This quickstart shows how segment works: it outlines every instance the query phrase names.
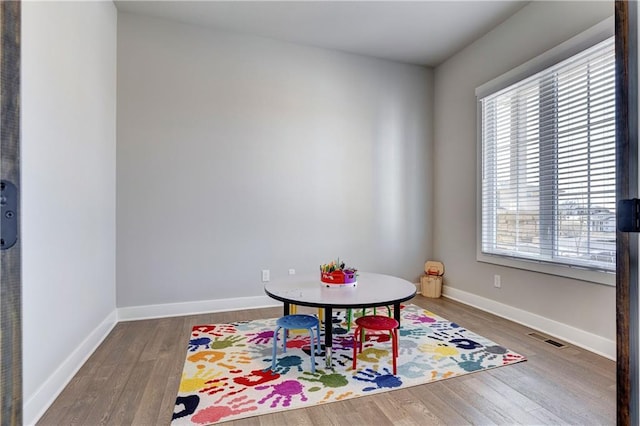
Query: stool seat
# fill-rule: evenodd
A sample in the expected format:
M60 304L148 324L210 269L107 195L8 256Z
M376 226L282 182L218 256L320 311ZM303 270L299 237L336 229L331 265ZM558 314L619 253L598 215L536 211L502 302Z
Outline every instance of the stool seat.
M302 329L306 329L314 327L318 324L318 319L313 316L302 314L294 314L281 317L276 322L277 326L288 329L294 329L298 328Z
M359 318L355 321L357 325L370 330L383 331L388 331L393 329L399 327L398 321L393 318L385 316L375 315L371 315L365 316Z

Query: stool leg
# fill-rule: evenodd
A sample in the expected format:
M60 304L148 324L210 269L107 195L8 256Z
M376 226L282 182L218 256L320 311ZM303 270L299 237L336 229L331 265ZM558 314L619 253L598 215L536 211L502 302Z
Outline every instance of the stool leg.
M359 330L360 326L357 326L354 332L353 339L353 356L352 369L356 371L357 356L358 340Z
M311 368L311 372L315 374L315 358L314 351L315 353L314 346L314 340L313 326L308 329L310 336L310 348Z
M397 327L395 330L394 328L395 339L396 343L395 347L396 351L396 357L400 356L399 355L399 332Z
M289 331L287 328L284 328L283 337L283 353L286 353L287 341L287 335Z
M397 376L397 368L398 346L398 332L396 327L393 331L392 345L393 367L393 374Z
M279 328L278 326L274 332L274 336L272 354L272 366L270 370L275 371L276 362L277 346L277 342L278 334L280 327Z

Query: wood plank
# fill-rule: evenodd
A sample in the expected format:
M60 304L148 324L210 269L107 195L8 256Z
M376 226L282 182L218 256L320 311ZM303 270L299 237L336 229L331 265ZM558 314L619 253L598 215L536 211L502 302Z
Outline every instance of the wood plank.
M389 393L388 397L405 408L407 415L407 424L445 425L447 424L441 416L443 415L443 410L429 408L413 393L413 389L401 389ZM451 422L460 425L466 423L461 416ZM452 416L457 416L457 412L453 411L448 417L450 420Z

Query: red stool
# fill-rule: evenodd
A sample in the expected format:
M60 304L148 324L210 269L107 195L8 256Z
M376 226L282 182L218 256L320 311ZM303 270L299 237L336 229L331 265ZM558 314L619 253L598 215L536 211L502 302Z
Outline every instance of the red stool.
M396 375L397 371L396 367L398 354L398 334L399 322L393 318L385 316L375 315L369 315L355 319L356 327L354 331L353 358L353 370L356 370L357 356L357 351L362 352L362 345L364 340L366 340L366 330L385 331L391 333L392 342L393 374Z

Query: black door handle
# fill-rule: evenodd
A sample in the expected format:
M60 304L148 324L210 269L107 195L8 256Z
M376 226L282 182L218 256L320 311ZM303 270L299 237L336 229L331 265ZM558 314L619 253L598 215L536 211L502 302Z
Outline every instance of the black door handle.
M618 200L617 211L617 229L622 232L640 232L640 199L635 198L633 199Z
M12 182L4 180L0 180L0 249L4 250L12 247L16 242L18 238L18 198L17 196L18 192L16 187Z

